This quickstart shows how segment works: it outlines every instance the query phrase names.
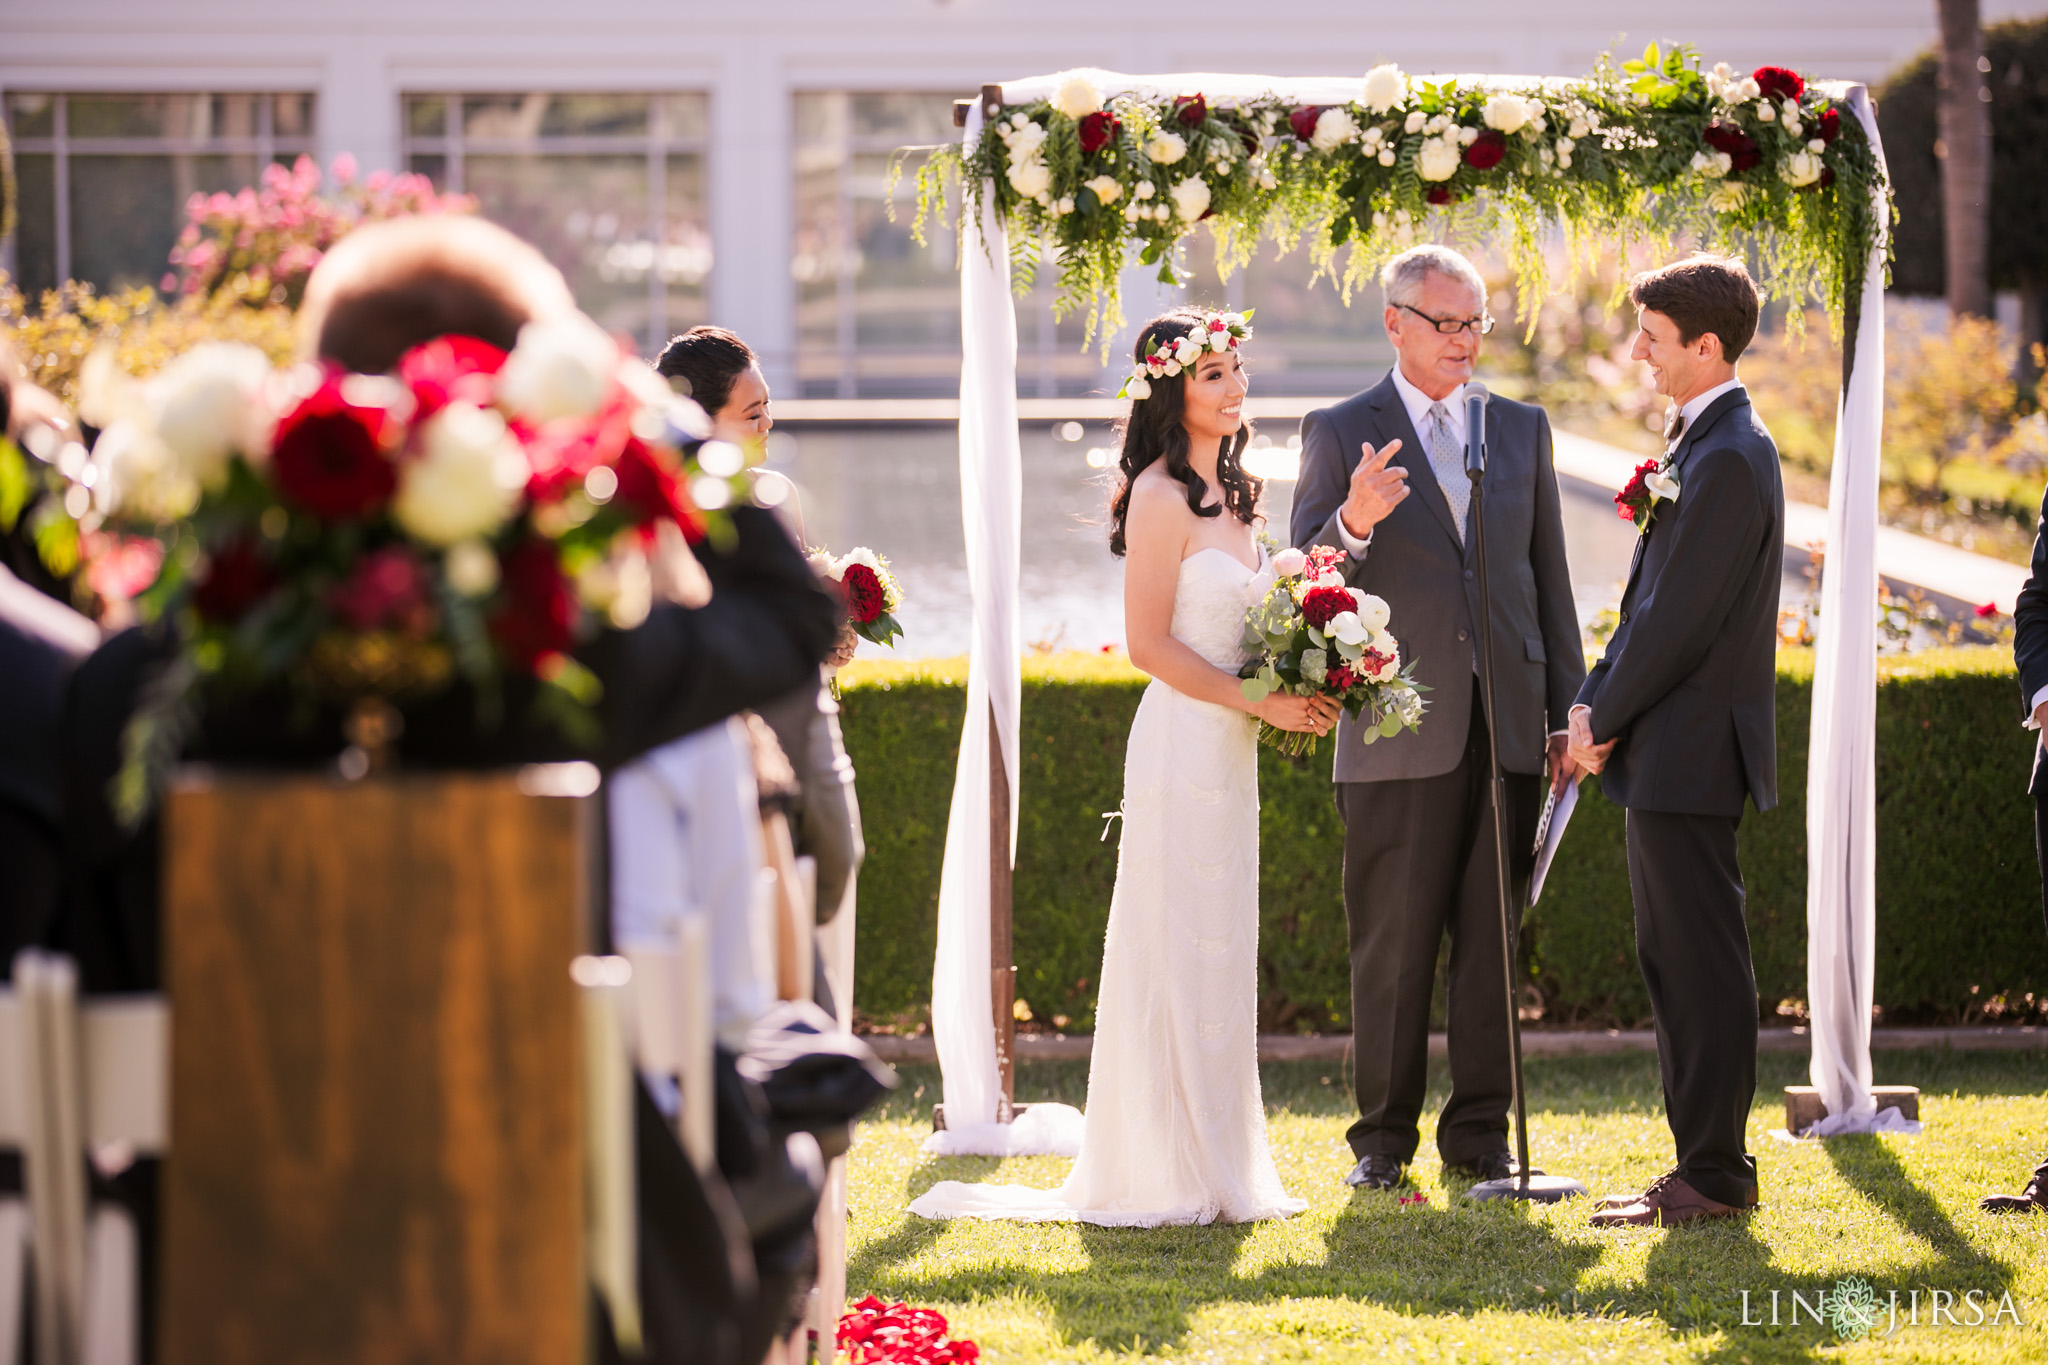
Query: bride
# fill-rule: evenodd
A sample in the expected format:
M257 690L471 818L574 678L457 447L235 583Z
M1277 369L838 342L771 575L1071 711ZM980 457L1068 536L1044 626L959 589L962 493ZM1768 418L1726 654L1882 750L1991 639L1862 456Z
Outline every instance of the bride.
M1287 730L1325 733L1335 720L1334 703L1273 694L1257 704L1244 700L1237 675L1245 614L1273 583L1253 530L1261 486L1239 463L1250 434L1241 412L1248 386L1238 342L1251 334L1240 316L1178 309L1151 320L1139 335L1110 523L1110 549L1126 559L1126 631L1131 662L1152 676L1134 720L1127 750L1119 862L1108 922L1082 1144L1070 1176L1057 1190L941 1181L909 1206L928 1218L972 1217L1131 1226L1248 1221L1290 1215L1306 1206L1285 1192L1269 1150L1255 1051L1259 816L1255 717Z

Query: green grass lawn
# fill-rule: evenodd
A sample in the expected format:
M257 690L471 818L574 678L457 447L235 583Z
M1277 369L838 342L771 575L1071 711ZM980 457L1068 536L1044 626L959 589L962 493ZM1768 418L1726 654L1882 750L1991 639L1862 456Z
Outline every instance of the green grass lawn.
M1206 1361L1709 1361L1748 1365L1787 1360L2048 1362L2048 1217L2001 1220L1974 1210L1980 1193L2017 1186L2048 1148L2048 1053L1879 1053L1879 1082L1920 1086L1927 1133L1787 1146L1767 1134L1783 1123L1781 1086L1805 1082L1803 1059L1766 1054L1749 1136L1761 1170L1763 1208L1744 1220L1669 1230L1594 1231L1584 1200L1550 1207L1464 1204L1442 1178L1427 1129L1413 1177L1427 1204L1402 1206L1391 1194L1352 1194L1340 1182L1353 1161L1341 1137L1353 1111L1345 1074L1335 1064L1277 1063L1261 1068L1275 1154L1290 1192L1311 1202L1295 1219L1252 1225L1146 1230L919 1220L904 1205L941 1178L1057 1185L1070 1163L1062 1158L927 1158L919 1150L939 1088L936 1067L903 1067L904 1086L863 1130L852 1154L849 1292L939 1308L998 1365L1167 1359ZM1529 1071L1535 1165L1581 1178L1596 1193L1640 1188L1671 1160L1654 1056L1532 1060ZM1805 1317L1788 1326L1794 1290L1811 1302L1849 1275L1900 1299L1898 1330L1849 1343ZM2025 1325L1977 1326L1929 1325L1929 1290L1972 1291L1993 1307L2009 1292ZM1019 1067L1019 1099L1084 1100L1086 1063L1031 1062ZM1781 1326L1743 1327L1743 1289L1756 1322L1779 1290ZM1442 1104L1448 1073L1434 1066L1428 1112ZM1920 1290L1920 1326L1906 1321L1912 1291Z

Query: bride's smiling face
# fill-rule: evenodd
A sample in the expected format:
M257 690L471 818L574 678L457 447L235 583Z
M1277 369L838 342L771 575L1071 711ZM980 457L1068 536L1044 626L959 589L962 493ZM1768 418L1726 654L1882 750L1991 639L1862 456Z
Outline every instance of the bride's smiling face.
M1248 389L1248 378L1239 349L1221 352L1205 351L1190 370L1184 371L1183 424L1193 442L1214 444L1238 431L1243 422L1243 405Z

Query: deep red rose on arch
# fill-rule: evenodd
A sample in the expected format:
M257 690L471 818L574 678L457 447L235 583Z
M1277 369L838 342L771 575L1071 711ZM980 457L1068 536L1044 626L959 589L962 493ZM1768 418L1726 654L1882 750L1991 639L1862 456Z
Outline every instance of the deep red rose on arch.
M1303 617L1311 627L1321 630L1340 614L1357 610L1357 602L1348 589L1328 586L1310 589L1304 596L1302 603Z
M1120 121L1113 113L1099 110L1086 115L1080 120L1078 128L1078 140L1081 151L1086 155L1092 155L1100 151L1114 140L1120 131Z
M396 489L397 471L387 453L399 425L384 407L350 400L348 378L332 372L317 389L278 423L271 462L274 481L282 495L324 520L356 520L382 509Z
M429 341L408 351L399 361L398 375L409 388L417 406L413 422L423 422L453 401L463 401L486 407L492 400L492 379L503 366L508 353L486 342L468 336L447 335Z
M1312 139L1318 119L1323 111L1323 106L1308 105L1296 108L1288 116L1290 127L1296 137L1302 141L1306 142Z
M512 667L531 674L545 657L565 652L571 643L579 608L572 588L561 570L555 547L544 540L528 539L501 556L501 606L488 623L492 635Z
M864 564L854 563L847 566L840 579L840 588L846 602L850 619L858 624L870 624L878 618L884 609L886 598L880 579L873 569Z
M1480 170L1490 169L1498 165L1505 156L1507 144L1506 135L1496 129L1483 130L1472 144L1465 148L1462 155L1466 164Z
M1208 109L1205 98L1199 91L1193 94L1177 96L1173 105L1175 117L1183 126L1192 127L1198 126L1207 119Z
M1830 167L1824 167L1820 177L1815 183L1815 187L1821 189L1832 186L1836 180L1835 171Z
M1757 83L1761 94L1776 103L1788 99L1797 100L1804 94L1806 87L1803 77L1793 70L1776 66L1761 66L1754 71L1752 77Z
M1256 156L1260 150L1261 140L1259 133L1251 127L1245 126L1237 129L1240 142L1244 148L1247 157Z
M1456 202L1457 197L1447 185L1438 184L1431 187L1426 193L1426 201L1433 205L1448 205Z
M277 576L274 568L261 554L255 542L247 538L238 538L208 555L205 567L194 589L192 603L202 620L214 625L231 625L238 621L277 585Z
M1806 124L1811 136L1829 144L1833 143L1840 135L1841 123L1840 108L1830 107L1820 113Z
M1761 152L1749 134L1736 125L1716 122L1704 129L1703 138L1710 147L1731 157L1731 171L1738 174L1757 166L1761 160Z

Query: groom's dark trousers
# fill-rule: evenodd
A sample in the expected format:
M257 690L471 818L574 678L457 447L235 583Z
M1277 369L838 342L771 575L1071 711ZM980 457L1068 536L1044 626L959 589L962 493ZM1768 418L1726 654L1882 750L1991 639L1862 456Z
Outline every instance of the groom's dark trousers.
M1756 1163L1747 1153L1744 1131L1756 1085L1757 999L1746 928L1736 836L1746 797L1767 811L1776 801L1775 676L1776 621L1782 569L1783 490L1776 447L1740 387L1721 394L1701 412L1671 453L1680 495L1660 508L1638 545L1615 632L1580 692L1596 743L1619 739L1601 779L1603 793L1627 809L1627 849L1639 960L1653 1008L1666 1106L1681 1178L1708 1198L1739 1208L1756 1203Z
M1453 1090L1437 1123L1437 1151L1447 1164L1466 1166L1506 1148L1512 1090L1489 775L1488 731L1497 731L1510 817L1511 904L1519 906L1540 800L1547 734L1561 730L1586 672L1567 565L1549 422L1538 407L1495 398L1486 410L1488 462L1483 484L1497 715L1485 714L1476 678L1479 589L1471 525L1459 525L1392 376L1366 392L1307 415L1290 529L1293 544L1344 547L1339 516L1364 444L1402 443L1393 461L1409 470L1410 495L1373 529L1365 551L1344 566L1348 584L1386 600L1404 661L1412 661L1429 707L1418 730L1368 744L1347 716L1339 725L1334 763L1337 805L1345 823L1344 895L1351 955L1355 1083L1360 1114L1347 1136L1355 1155L1413 1159L1426 1083L1430 1007L1440 946L1449 937L1448 1034Z

